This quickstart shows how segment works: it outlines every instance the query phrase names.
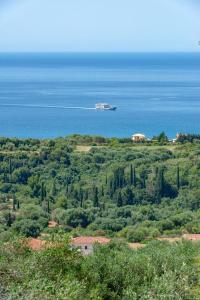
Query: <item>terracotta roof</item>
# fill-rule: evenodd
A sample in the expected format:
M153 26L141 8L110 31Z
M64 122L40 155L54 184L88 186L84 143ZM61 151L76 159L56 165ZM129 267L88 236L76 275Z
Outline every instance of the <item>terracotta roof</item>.
M183 237L184 239L191 240L200 240L200 234L184 234Z
M71 243L74 245L87 244L92 244L97 243L102 244L106 244L110 242L110 239L105 237L94 237L88 236L90 237L85 236L81 236L79 237L73 238Z
M30 238L29 240L28 238L28 247L29 247L33 250L40 250L44 247L46 242L42 240L34 238Z

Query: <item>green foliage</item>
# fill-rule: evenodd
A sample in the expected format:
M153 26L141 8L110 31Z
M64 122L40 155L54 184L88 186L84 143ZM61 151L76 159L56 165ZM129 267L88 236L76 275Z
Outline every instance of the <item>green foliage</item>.
M28 219L22 219L24 220L19 220L14 223L12 227L12 229L16 231L22 235L26 236L27 237L34 237L34 238L39 236L41 232L41 228L39 220L37 221L32 220Z
M198 287L199 273L198 258L200 254L200 248L199 244L193 245L189 242L182 242L171 244L156 241L149 244L142 249L138 250L132 250L127 245L122 242L112 242L105 246L95 245L93 254L86 257L82 257L79 251L71 249L68 237L60 233L53 235L48 242L50 246L47 245L43 250L34 252L27 247L25 240L19 240L13 237L6 244L0 243L0 276L1 281L0 294L0 299L8 299L15 300L28 299L32 300L37 299L55 299L62 300L67 299L74 300L79 299L100 300L165 299L179 299L184 300L191 299L198 300Z
M107 139L102 137L73 135L68 137L51 140L35 140L29 139L25 140L0 138L0 223L5 231L15 228L19 232L32 232L26 229L21 230L19 224L25 226L22 221L28 224L32 221L36 222L41 231L47 228L48 220L53 219L68 230L78 227L96 231L103 230L108 234L115 235L126 227L131 227L135 234L139 231L146 232L146 226L144 222L149 221L148 230L162 234L178 231L198 232L198 226L192 224L197 224L200 218L197 213L200 207L200 156L199 145L195 142L183 144L179 143L174 145L169 142L165 134L162 133L152 141L137 145L126 139ZM181 218L190 211L190 218L178 222L178 216ZM156 234L149 235L145 233L142 238L148 239ZM122 211L128 211L127 215Z
M164 132L160 133L157 137L155 137L152 139L155 140L161 145L165 145L164 144L168 143L168 138L165 133L166 132Z

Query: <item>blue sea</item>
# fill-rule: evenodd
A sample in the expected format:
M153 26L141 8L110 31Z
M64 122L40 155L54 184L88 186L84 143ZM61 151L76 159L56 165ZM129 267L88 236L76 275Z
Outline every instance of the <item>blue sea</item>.
M123 53L71 53L5 54L1 53L0 58L0 136L44 138L64 136L75 133L106 136L111 137L130 137L133 133L140 132L150 137L164 131L171 138L175 136L177 132L194 133L200 133L200 53ZM97 111L93 109L97 102L106 102L117 107L117 111Z

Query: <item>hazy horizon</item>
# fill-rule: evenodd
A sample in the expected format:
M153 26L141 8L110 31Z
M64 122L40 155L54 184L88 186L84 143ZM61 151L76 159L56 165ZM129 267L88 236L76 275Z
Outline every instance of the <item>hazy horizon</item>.
M120 51L116 50L110 51L57 51L45 50L41 51L38 50L34 51L0 51L0 54L194 54L200 54L200 51L198 50L189 51L185 50L181 51Z
M1 53L12 52L28 52L77 53L111 53L115 52L119 53L158 52L198 52L200 49L199 45L200 35L200 20L199 16L200 8L199 2L195 0L143 0L139 1L133 0L124 0L123 2L119 0L101 0L101 2L97 0L76 0L72 1L64 0L45 0L41 1L37 0L0 0L0 39L1 37L0 50Z

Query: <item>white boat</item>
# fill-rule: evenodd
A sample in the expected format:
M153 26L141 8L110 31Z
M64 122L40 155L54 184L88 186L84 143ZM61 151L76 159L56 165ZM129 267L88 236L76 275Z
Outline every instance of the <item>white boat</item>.
M109 105L110 104L104 103L98 103L95 105L95 109L98 110L116 110L117 108L117 107Z

